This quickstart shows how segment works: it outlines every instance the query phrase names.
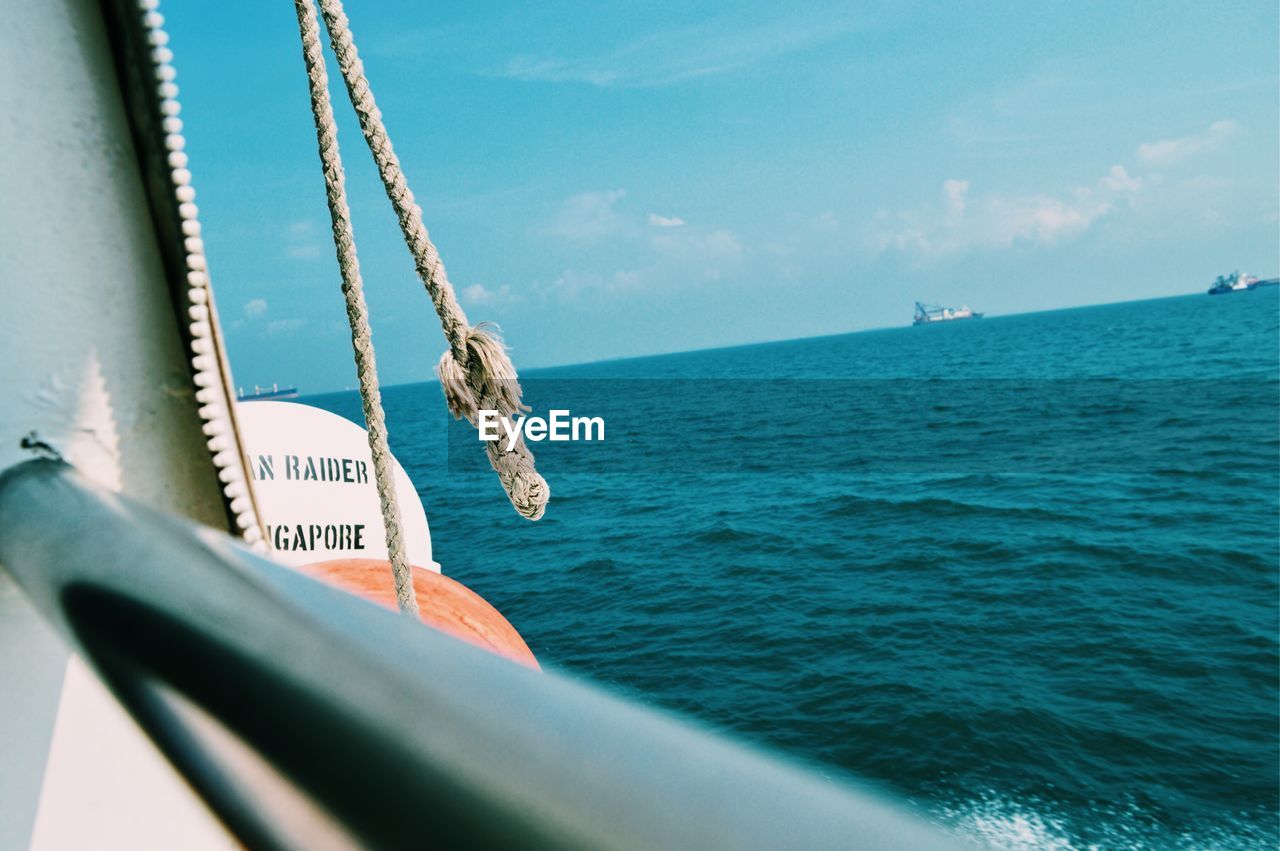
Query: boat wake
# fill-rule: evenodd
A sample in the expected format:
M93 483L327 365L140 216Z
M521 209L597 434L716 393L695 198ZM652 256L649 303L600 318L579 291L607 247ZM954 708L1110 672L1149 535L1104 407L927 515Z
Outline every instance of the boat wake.
M940 813L941 820L958 833L982 846L1005 851L1168 851L1247 851L1275 848L1275 833L1243 817L1223 824L1172 834L1159 826L1137 806L1107 808L1099 807L1089 813L1086 825L1056 812L1053 806L1044 802L1019 802L992 792L976 799L943 808Z

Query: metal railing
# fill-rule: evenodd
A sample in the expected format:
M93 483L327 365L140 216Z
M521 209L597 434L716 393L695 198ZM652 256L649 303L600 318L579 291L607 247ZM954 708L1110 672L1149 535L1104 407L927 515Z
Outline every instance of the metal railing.
M18 465L0 476L0 562L47 618L91 661L111 690L230 829L250 848L374 847L744 849L769 848L944 848L959 844L913 814L865 789L828 779L555 672L532 672L254 555L221 533L155 512L91 486L64 463L40 459Z

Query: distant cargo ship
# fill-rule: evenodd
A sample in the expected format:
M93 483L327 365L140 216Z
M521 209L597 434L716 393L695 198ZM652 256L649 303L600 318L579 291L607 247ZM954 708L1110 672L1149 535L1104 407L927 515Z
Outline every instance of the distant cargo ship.
M251 393L246 394L243 387L238 389L238 401L273 400L295 398L299 395L296 387L281 387L277 384L273 384L269 389L255 385Z
M1235 271L1228 275L1219 275L1208 290L1208 294L1214 295L1254 289L1261 285L1271 285L1271 281L1260 281L1257 277Z
M944 307L916 302L913 325L919 325L969 319L979 319L983 317L983 313L973 311L967 305L956 308Z

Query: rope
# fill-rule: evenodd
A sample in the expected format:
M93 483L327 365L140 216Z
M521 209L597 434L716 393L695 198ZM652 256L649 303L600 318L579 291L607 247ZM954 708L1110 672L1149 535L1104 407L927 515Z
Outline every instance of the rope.
M320 157L323 167L334 241L340 271L370 449L398 605L403 613L418 616L419 610L405 549L395 485L393 459L389 449L377 375L375 357L349 208L345 192L345 176L338 147L337 130L328 93L328 83L315 8L311 0L295 0Z
M522 404L516 371L500 338L481 325L471 326L457 301L436 247L431 242L422 219L422 211L414 199L384 125L357 52L341 0L320 0L320 6L338 64L360 125L398 219L419 276L434 305L449 347L436 367L448 405L455 418L466 418L475 426L478 410L497 410L503 419L529 409ZM535 470L534 459L521 437L509 452L503 440L485 443L490 462L517 512L534 521L542 516L550 494L548 484Z

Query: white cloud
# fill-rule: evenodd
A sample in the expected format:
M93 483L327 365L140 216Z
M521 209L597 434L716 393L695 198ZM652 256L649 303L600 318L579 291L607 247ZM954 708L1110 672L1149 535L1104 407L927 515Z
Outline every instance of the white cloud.
M812 10L799 12L791 11L772 20L752 20L740 15L713 17L691 25L650 32L628 42L603 50L591 44L581 55L567 57L545 54L520 54L510 59L499 73L506 77L527 81L586 84L601 87L647 87L668 85L711 75L720 74L801 51L844 37L856 29L851 13Z
M1181 137L1140 144L1136 152L1137 158L1147 165L1155 167L1168 167L1194 156L1215 150L1236 135L1240 129L1236 122L1229 120L1220 120L1215 122L1202 132Z
M655 255L652 265L646 270L646 275L656 282L674 282L682 284L721 280L739 267L744 251L742 244L734 233L727 229L687 229L665 230L653 236L649 242Z
M648 223L653 226L666 228L683 226L686 222L681 218L664 216L653 213L648 213Z
M627 193L622 189L583 192L566 199L552 221L550 229L553 234L571 240L589 240L616 232L622 224L622 218L614 207Z
M307 325L307 320L299 318L290 319L276 320L268 323L266 327L266 333L272 336L292 334Z
M967 180L950 179L945 181L942 186L947 205L947 216L952 219L958 219L963 213L967 205L965 197L971 185Z
M1109 212L1111 208L1108 203L1094 200L1089 193L1082 193L1075 199L1063 199L1042 195L1006 198L995 196L988 201L989 227L978 236L988 244L1007 245L1023 240L1041 244L1051 244L1061 239L1077 235L1087 229L1095 219Z
M590 292L613 294L633 290L639 287L643 279L642 273L637 270L620 270L606 274L591 270L567 269L549 286L538 288L542 294L571 298Z
M1206 175L1198 175L1186 179L1180 182L1180 186L1194 192L1218 192L1229 187L1231 182L1223 178Z
M1129 175L1124 167L1117 164L1112 167L1108 173L1099 182L1102 188L1120 193L1131 193L1139 191L1143 185L1143 180Z
M505 284L495 288L489 288L482 284L477 283L464 287L461 291L463 301L472 306L485 306L490 307L518 301L519 297L513 295L510 286Z
M742 255L743 249L735 234L726 229L717 229L705 232L689 231L678 233L664 233L653 237L652 244L661 254L678 255L695 260L736 260Z
M571 299L589 295L602 296L622 296L675 286L686 286L720 280L739 267L744 253L743 247L736 235L727 229L697 230L686 228L668 228L660 231L636 248L643 262L640 266L607 271L596 269L568 268L549 285L534 285L534 296Z
M821 213L813 220L812 225L815 230L827 232L838 230L840 226L840 220L836 217L834 213L828 210Z
M266 300L261 298L254 298L245 303L243 310L244 316L251 319L263 315L268 310L268 305Z
M535 285L530 291L530 297L575 297L585 294L620 294L639 289L692 284L721 279L737 268L745 250L735 234L728 229L689 225L682 218L630 209L620 203L627 193L621 189L582 192L565 200L554 217L548 231L574 244L580 265L566 271L549 284ZM464 297L481 304L503 293L475 285L464 290Z
M969 180L950 179L942 183L942 203L894 213L882 212L878 217L879 229L875 240L881 250L902 250L928 255L938 255L980 248L1002 248L1020 244L1049 245L1080 236L1099 219L1110 214L1143 189L1144 180L1131 176L1121 165L1116 165L1091 186L1082 186L1058 195L1039 193L1020 195L988 194L973 198Z
M619 72L605 67L593 67L591 62L573 62L557 58L521 55L511 58L503 69L502 76L525 81L556 82L577 82L586 83L600 87L612 86L620 77Z
M317 243L306 243L306 244L287 245L284 250L285 256L291 259L298 259L307 260L319 258L323 252L322 247Z
M323 254L323 243L317 235L317 228L313 221L307 220L300 220L289 223L286 228L283 250L284 256L290 259L303 260L310 260L318 258Z

